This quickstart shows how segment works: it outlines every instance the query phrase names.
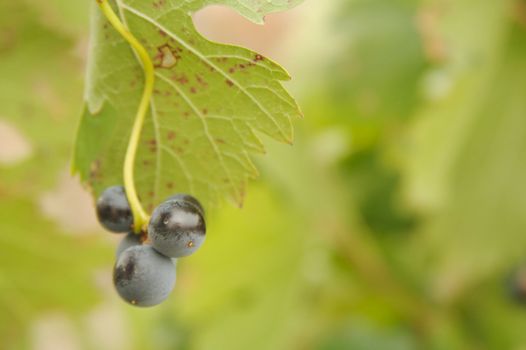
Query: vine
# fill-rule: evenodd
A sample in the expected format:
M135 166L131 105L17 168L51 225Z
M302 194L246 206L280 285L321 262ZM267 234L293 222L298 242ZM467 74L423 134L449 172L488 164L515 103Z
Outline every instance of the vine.
M154 74L154 66L146 50L142 45L126 27L113 10L107 0L96 0L103 13L110 23L117 31L131 46L135 51L142 64L145 80L145 84L144 89L136 115L125 156L123 171L124 186L126 193L134 218L133 229L135 233L139 233L144 230L144 226L148 223L149 217L139 200L135 186L134 177L134 169L135 159L142 129L153 91L155 79Z

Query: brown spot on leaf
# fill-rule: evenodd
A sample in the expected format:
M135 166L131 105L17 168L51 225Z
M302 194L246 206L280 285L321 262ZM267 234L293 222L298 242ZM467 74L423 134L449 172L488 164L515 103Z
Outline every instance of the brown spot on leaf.
M90 164L90 168L89 177L92 182L101 178L101 163L100 159L96 159Z
M162 8L166 4L166 0L157 0L159 1L154 1L152 4L154 8L158 10Z
M171 45L166 44L157 48L157 53L154 59L154 66L157 68L170 68L174 66L178 61L180 57L177 52L178 51L170 46Z
M149 151L153 153L156 153L157 151L157 143L155 142L156 143L149 142Z
M170 78L173 80L183 85L187 84L189 81L186 75L183 74L179 76L180 75L175 74Z
M201 86L206 87L208 86L208 83L204 80L202 76L198 74L195 75L196 79Z

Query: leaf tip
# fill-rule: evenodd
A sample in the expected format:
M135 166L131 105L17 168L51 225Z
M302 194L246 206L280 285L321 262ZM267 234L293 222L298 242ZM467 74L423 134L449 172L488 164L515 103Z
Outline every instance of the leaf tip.
M242 209L244 205L245 191L244 184L239 190L239 196L234 201L236 206L240 209Z

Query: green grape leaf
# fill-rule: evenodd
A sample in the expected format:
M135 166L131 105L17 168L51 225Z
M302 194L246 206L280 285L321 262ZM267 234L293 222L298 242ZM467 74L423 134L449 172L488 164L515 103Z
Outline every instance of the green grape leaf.
M241 205L247 180L259 174L249 157L249 153L264 153L264 147L256 133L262 133L282 142L291 143L293 136L291 118L300 116L299 107L280 82L291 78L279 65L266 58L244 48L209 42L194 29L191 14L207 5L219 2L210 0L192 1L163 0L150 2L134 0L120 0L113 4L121 20L146 48L155 66L155 87L148 114L142 132L134 170L138 194L146 210L150 212L157 203L175 192L185 192L193 194L206 204L215 203L225 196ZM93 15L92 37L86 87L86 106L79 130L73 168L96 194L108 186L121 183L124 155L143 87L142 67L131 48L111 26L98 8ZM268 12L289 8L300 1L227 1L221 2L234 8L247 17L259 23Z

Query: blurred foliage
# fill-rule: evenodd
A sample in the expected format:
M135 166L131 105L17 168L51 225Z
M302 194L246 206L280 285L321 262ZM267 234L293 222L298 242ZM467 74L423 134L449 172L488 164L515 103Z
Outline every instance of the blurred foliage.
M44 6L38 1L0 2L0 120L14 124L33 146L32 157L12 166L0 165L0 316L0 349L33 349L36 323L53 311L67 315L77 333L81 349L401 349L525 349L526 308L519 292L526 287L520 271L526 256L526 97L526 2L522 0L483 1L467 0L332 0L329 6L334 8L326 30L340 41L336 50L319 51L319 46L298 45L308 51L299 54L323 56L319 64L293 78L306 119L298 123L297 144L286 149L268 142L269 156L257 160L262 177L250 186L246 206L241 210L229 207L210 213L208 241L197 255L178 262L178 285L169 302L155 309L134 309L119 301L113 292L98 288L93 276L102 269L108 285L113 254L103 232L80 236L64 232L39 211L39 196L59 183L59 172L67 166L82 98L82 75L85 55L87 14L76 9L87 7L87 1L55 0ZM117 317L100 321L110 330L119 321L127 341L118 346L100 344L86 321L101 307ZM304 83L313 70L325 72L315 86Z
M21 333L40 311L56 308L79 314L100 298L93 282L93 270L104 265L109 251L97 238L75 238L65 233L43 216L39 208L38 196L57 182L59 171L66 167L71 147L72 135L76 122L71 116L77 114L79 109L81 82L79 70L80 60L73 55L74 41L61 33L49 30L38 21L40 14L31 7L15 2L3 2L0 6L0 74L3 82L0 86L0 120L14 124L31 142L33 151L30 158L15 166L0 168L0 241L3 252L0 261L0 336L4 347L15 347L22 340Z

